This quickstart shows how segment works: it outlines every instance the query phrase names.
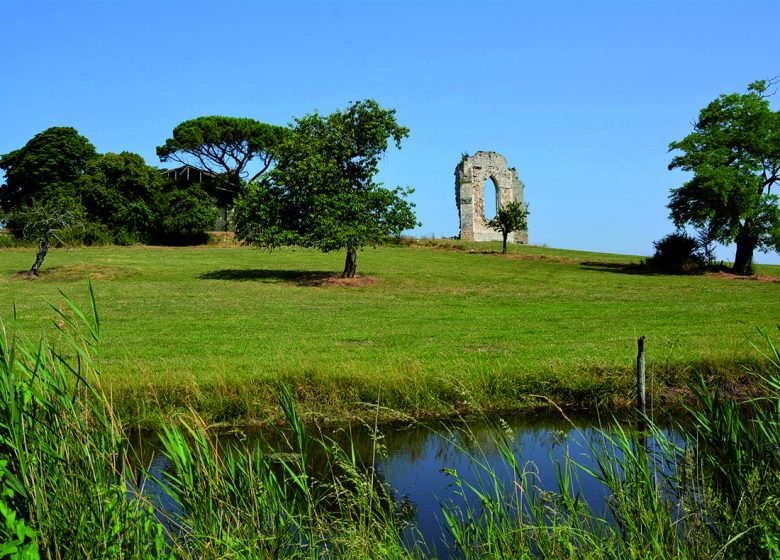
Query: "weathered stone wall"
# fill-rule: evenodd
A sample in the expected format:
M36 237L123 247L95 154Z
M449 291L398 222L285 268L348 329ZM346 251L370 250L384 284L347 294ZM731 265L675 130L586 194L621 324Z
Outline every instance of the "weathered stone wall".
M509 168L506 159L496 152L477 151L473 156L465 156L455 169L456 199L460 222L460 239L470 241L502 241L501 233L487 227L487 221L494 217L485 215L485 196L496 195L496 209L500 208L511 201L524 202L524 185L518 178L515 168ZM528 231L510 233L507 241L528 244ZM486 190L485 185L490 178L495 185L495 193L490 182Z

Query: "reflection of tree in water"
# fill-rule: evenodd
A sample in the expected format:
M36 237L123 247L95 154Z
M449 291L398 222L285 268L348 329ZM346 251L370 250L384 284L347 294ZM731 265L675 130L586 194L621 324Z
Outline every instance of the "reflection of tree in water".
M451 420L428 424L419 423L384 431L383 442L389 457L402 455L411 463L421 460L428 460L431 455L441 462L459 461L464 454L493 456L498 454L497 440L503 436L521 456L524 448L543 449L551 448L564 442L573 428L571 423L559 415L537 414L499 418L471 418L463 420ZM582 418L573 418L578 428L589 435L598 424L592 417ZM370 452L372 442L370 433L365 432L355 437L359 449L365 453Z
M381 461L400 458L412 465L420 461L430 461L431 457L444 464L458 462L467 454L490 457L498 454L497 440L503 435L521 457L526 449L550 449L567 441L572 425L559 415L511 416L507 419L473 418L466 420L451 420L428 424L419 423L398 425L383 429L375 436L371 428L363 425L337 427L329 430L320 429L314 438L332 442L336 447L354 453L358 467L369 473L374 454L379 463L377 473L381 477ZM256 429L236 430L219 434L221 448L252 449L259 446L273 453L289 453L289 435L281 430ZM143 466L148 465L155 454L159 456L161 449L156 436L149 432L136 432L130 435L131 445L135 453L137 464ZM310 449L312 471L310 475L320 479L331 465L333 459L322 446L314 445ZM578 429L590 432L596 424L593 419L576 418Z
M372 510L381 516L391 512L401 528L416 518L417 508L406 496L397 497L385 480L380 467L371 464L374 441L380 447L376 457L380 461L384 454L381 434L377 439L365 428L346 428L309 436L307 444L306 476L314 482L315 501L323 513L337 513L343 510L341 500L346 494L373 496ZM159 518L182 516L182 510L165 488L166 474L176 474L172 462L164 455L162 446L155 434L135 432L130 438L136 468L127 481L132 493L142 493L151 499L160 512ZM289 434L279 430L246 432L236 430L216 435L221 455L236 453L243 455L260 450L267 457L278 480L283 481L289 477L289 468L296 470L300 465L300 455L294 448ZM291 493L292 499L304 498Z
M373 496L375 510L391 515L400 523L419 527L429 543L441 538L441 527L435 519L440 513L440 501L451 494L451 480L441 471L452 468L468 478L473 470L475 458L495 469L497 475L510 486L514 480L499 452L496 440L505 437L519 465L527 465L543 491L554 482L553 464L566 454L575 457L586 451L587 441L596 437L595 420L575 419L577 430L561 416L512 417L504 421L491 419L439 422L430 425L414 424L384 428L379 435L367 426L345 426L329 429L309 427L307 473L318 496L318 507L325 513L344 511L337 488L353 496L360 492ZM290 442L292 436L274 428L229 432L218 437L221 452L232 448L239 452L263 450L275 460L272 467L281 478L284 474L284 461L295 463L299 458ZM153 458L157 476L170 467L170 463L161 459L159 446L152 435L136 436L132 438L138 458L138 464L148 467ZM157 497L162 509L176 508L176 504L154 483L146 481L146 493ZM585 493L602 502L599 489L585 489Z

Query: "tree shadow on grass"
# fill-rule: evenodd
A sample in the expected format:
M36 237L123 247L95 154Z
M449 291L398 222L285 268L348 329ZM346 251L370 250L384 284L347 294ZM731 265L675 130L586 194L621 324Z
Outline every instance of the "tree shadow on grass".
M600 272L604 272L622 274L652 276L660 273L641 264L633 263L601 262L597 261L584 261L580 263L581 269Z
M282 282L305 286L317 286L325 283L334 276L332 272L318 271L286 270L252 269L223 269L206 273L199 276L200 279L209 280L252 281L271 283Z
M713 264L704 266L690 270L676 271L667 271L655 269L644 264L632 263L597 262L580 262L581 268L585 270L622 274L652 276L701 276L726 278L736 280L749 280L765 282L780 282L780 277L765 275L756 275L746 276L735 274L728 266Z

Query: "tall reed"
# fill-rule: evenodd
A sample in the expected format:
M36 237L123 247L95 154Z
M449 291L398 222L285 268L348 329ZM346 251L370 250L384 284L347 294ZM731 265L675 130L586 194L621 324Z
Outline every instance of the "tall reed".
M369 466L362 465L353 448L343 448L327 437L311 437L297 414L290 391L282 387L277 397L287 419L287 444L283 449L225 447L195 414L178 426L164 427L160 438L170 463L159 482L180 507L163 509L143 492L153 473L135 460L120 420L114 413L110 396L101 386L98 358L100 323L94 296L90 285L90 314L85 314L64 294L65 310L55 312L61 339L56 347L45 339L35 343L2 326L0 351L0 558L369 558L408 558L419 552L402 547L400 534L405 522L387 489L375 481Z
M290 392L283 388L277 396L287 419L287 428L283 433L288 444L279 449L267 444L248 449L244 446L222 446L218 437L208 432L204 423L164 428L161 439L170 467L164 473L162 482L178 505L181 515L171 517L170 521L188 556L218 558L233 556L241 558L406 558L415 553L402 548L400 534L404 521L386 488L371 482L370 470L360 463L354 449L344 449L328 438L310 436L297 415Z
M65 311L56 311L64 347L58 351L45 338L36 343L2 327L0 333L0 479L1 508L6 523L0 527L0 536L6 544L0 554L24 558L159 558L167 556L163 527L158 523L149 506L141 500L128 500L129 487L126 483L129 476L128 445L108 398L101 390L94 359L100 337L100 325L90 285L91 316L86 316L65 296Z
M444 519L452 541L451 552L459 558L608 558L709 559L713 558L780 559L780 356L776 347L767 336L769 371L759 374L766 397L741 402L724 396L701 376L689 383L697 402L688 408L694 422L680 423L674 440L647 417L638 418L634 428L627 429L618 424L600 431L601 437L586 446L597 467L587 467L567 452L564 461L555 465L557 488L552 492L538 485L537 466L523 462L512 446L511 434L505 433L496 441L503 465L489 464L480 450L469 449L453 439L453 444L470 456L471 473L449 472L459 500L443 503ZM580 477L590 477L600 482L608 495L606 514L595 510L580 498Z
M153 473L135 460L109 394L102 388L99 367L100 320L90 286L90 312L84 313L66 296L63 310L57 312L58 342L34 341L0 327L0 558L406 558L430 556L409 524L409 514L375 475L375 458L363 465L353 444L340 445L332 438L312 431L299 418L290 391L281 386L276 396L285 418L282 445L249 448L223 443L195 413L175 426L164 427L160 437L169 465L156 479L178 506L162 509L143 490ZM447 470L455 494L440 501L443 524L450 538L450 555L456 558L697 558L780 558L780 353L767 336L769 369L761 375L765 397L740 403L724 396L701 376L689 383L697 403L689 408L693 422L681 424L674 439L647 418L639 418L645 428L608 427L584 450L594 458L596 467L587 467L568 452L564 461L554 465L556 488L552 491L541 486L538 466L524 461L513 445L513 435L505 426L495 443L503 464L488 463L485 453L450 434L452 444L471 457L472 473ZM581 497L584 478L599 480L608 494L607 511L597 511ZM375 446L381 442L375 425L373 429Z

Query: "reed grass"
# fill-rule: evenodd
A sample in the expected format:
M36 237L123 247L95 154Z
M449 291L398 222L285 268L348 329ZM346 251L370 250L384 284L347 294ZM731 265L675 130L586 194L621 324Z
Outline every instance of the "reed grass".
M287 419L287 447L280 449L265 444L251 450L237 447L222 449L218 440L200 424L195 428L165 428L161 440L172 467L165 471L165 487L185 514L171 520L176 529L177 539L186 544L186 555L191 556L221 558L232 556L243 558L404 558L412 556L412 551L402 548L400 534L403 523L395 503L381 486L372 483L371 469L359 463L356 455L327 438L308 436L306 426L299 420L290 392L282 392L278 397ZM324 464L316 464L311 447L317 447L316 457L325 458Z
M375 463L363 464L353 447L340 445L301 420L293 390L280 389L275 395L286 421L284 445L252 448L225 445L195 412L162 430L161 440L171 466L158 475L134 460L123 425L102 382L100 353L103 325L98 316L94 293L90 291L87 313L66 296L58 306L59 339L55 344L45 338L35 342L3 326L0 354L0 558L424 558L433 555L411 528L411 537L401 538L410 520L397 497L374 476ZM687 558L780 558L780 355L775 344L766 336L764 358L772 367L759 374L763 397L738 401L694 374L689 382L696 401L689 407L693 422L681 424L674 439L644 416L640 428L605 427L586 449L596 460L596 468L585 467L572 452L555 469L557 488L551 491L538 486L538 467L526 461L512 446L513 434L505 427L495 442L504 464L489 463L477 444L452 437L452 444L470 457L471 474L448 469L454 493L440 502L444 528L450 536L449 555L454 558ZM586 476L598 480L609 494L606 512L595 511L581 496L581 482ZM144 489L153 476L178 506L164 510ZM379 403L374 407L374 441L379 449L381 441L376 422Z
M100 321L91 291L91 314L86 315L67 297L59 315L62 347L55 347L45 339L37 343L3 327L0 339L0 550L0 558L370 558L410 558L414 552L402 547L399 532L403 525L395 503L354 454L329 439L308 437L287 390L277 395L288 422L288 449L244 449L220 447L219 440L195 414L175 426L162 428L161 440L171 465L160 478L134 459L125 431L101 382L99 363ZM165 509L143 490L150 483L160 484L180 508ZM315 464L309 453L315 444L327 464Z
M107 395L101 389L93 356L100 337L100 325L95 313L90 320L66 297L64 306L73 313L60 313L63 347L55 349L45 338L36 343L3 326L0 332L0 491L5 524L0 529L0 557L25 558L136 558L165 557L165 534L148 504L127 499L129 490L126 484L130 469L127 441Z
M638 417L635 427L627 430L618 423L600 431L601 438L589 441L587 452L597 461L594 469L567 453L563 462L555 465L557 489L551 492L536 485L535 465L523 462L511 445L511 434L505 434L496 441L503 464L488 463L479 450L453 443L471 458L471 473L448 471L460 501L445 503L443 512L452 541L451 552L457 558L711 559L715 558L780 559L780 354L767 336L767 358L773 365L772 373L761 377L765 397L745 401L724 395L698 374L689 383L697 402L687 407L693 421L679 424L674 441L647 417ZM580 498L582 476L599 481L608 493L608 512L595 511ZM502 473L508 471L512 474L509 485Z

